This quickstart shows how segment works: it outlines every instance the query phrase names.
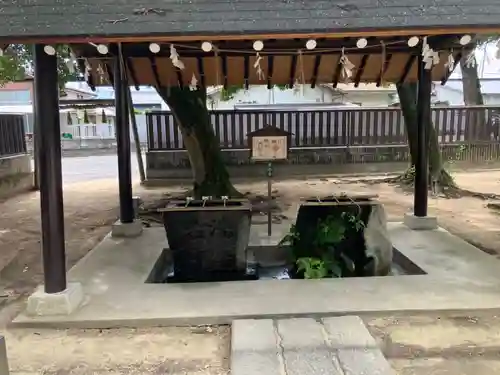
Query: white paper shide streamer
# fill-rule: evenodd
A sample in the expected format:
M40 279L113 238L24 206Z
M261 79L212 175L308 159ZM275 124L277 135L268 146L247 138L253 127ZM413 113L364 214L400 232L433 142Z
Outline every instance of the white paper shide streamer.
M88 82L92 72L92 68L90 64L86 58L84 62L85 68L84 77L86 82Z
M180 57L174 45L170 45L170 58L174 67L175 67L181 70L184 70L185 66L183 62L180 59Z
M261 57L258 51L256 54L256 60L253 66L256 71L257 76L259 80L264 80L264 73L261 66L262 55Z
M449 72L453 72L455 64L455 60L453 56L453 53L451 53L448 55L447 62L446 61L445 66L448 70Z
M198 81L194 73L193 74L190 83L189 87L190 91L196 91L198 89L197 85Z
M469 68L473 68L477 66L477 62L476 60L474 51L472 51L467 57L465 62L465 66Z
M433 66L439 64L440 59L439 57L439 53L435 51L431 48L430 47L427 41L427 37L426 36L423 40L422 54L423 60L425 64L425 69L428 70L432 69Z
M353 70L355 66L348 58L345 54L344 48L342 48L341 55L339 62L342 66L342 77L347 80L351 78L353 74Z

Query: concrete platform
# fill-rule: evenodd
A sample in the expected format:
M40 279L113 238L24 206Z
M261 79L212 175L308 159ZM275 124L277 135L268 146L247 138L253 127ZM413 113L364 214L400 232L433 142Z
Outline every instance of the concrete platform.
M231 351L231 375L279 375L283 374L292 375L346 375L395 375L394 371L384 357L375 340L371 335L360 318L355 316L340 317L315 320L311 318L275 320L266 319L254 320L237 320L233 322L232 328Z
M14 321L15 325L42 327L70 327L93 328L152 326L164 325L229 324L235 319L355 315L366 313L420 312L427 311L452 311L500 308L500 262L457 237L441 229L428 231L414 231L399 223L389 223L389 231L394 247L427 272L428 275L363 278L313 280L274 280L189 284L144 284L145 280L162 250L167 244L163 227L147 228L139 238L120 239L109 236L69 271L68 280L82 283L86 299L83 306L70 315L53 317L43 316L31 317L21 313ZM250 244L255 247L264 242L276 243L288 229L288 225L274 225L272 239L267 239L265 226L252 226Z

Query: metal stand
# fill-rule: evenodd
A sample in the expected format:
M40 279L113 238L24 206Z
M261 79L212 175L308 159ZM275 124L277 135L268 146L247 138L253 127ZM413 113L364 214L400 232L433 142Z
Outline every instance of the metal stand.
M268 213L267 211L268 221L267 229L268 231L268 236L271 236L272 232L272 181L272 177L273 169L272 162L269 162L267 166L267 174L268 180L267 178L268 184L267 182L268 188Z

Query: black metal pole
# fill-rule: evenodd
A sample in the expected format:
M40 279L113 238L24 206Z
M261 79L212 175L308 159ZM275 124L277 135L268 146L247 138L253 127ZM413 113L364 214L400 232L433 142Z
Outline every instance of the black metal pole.
M268 219L267 226L268 236L272 236L272 182L272 177L273 169L272 162L268 162L267 172L268 182L268 200L267 215Z
M140 140L137 124L135 113L133 105L131 90L127 79L127 103L130 114L131 125L133 134L136 152L136 156L138 164L139 174L141 183L145 182L145 173Z
M117 54L114 59L114 73L115 95L116 123L117 154L118 158L119 193L120 207L120 221L123 223L132 223L134 220L134 214L132 184L131 171L131 148L127 90L127 78L120 45L118 45Z
M39 182L41 207L42 246L44 277L44 287L46 293L57 293L66 289L65 243L64 228L64 218L63 195L61 164L61 150L59 108L59 94L57 64L57 56L45 54L44 45L36 45L34 49L34 65L35 111L36 127L34 136L36 137L35 144L39 148L37 165Z
M423 57L419 53L418 62L418 84L417 107L417 148L418 152L415 165L414 198L414 215L418 217L423 217L427 216L428 202L428 163L429 157L428 153L429 147L428 127L431 121L431 111L432 69L425 69L426 64L423 60Z

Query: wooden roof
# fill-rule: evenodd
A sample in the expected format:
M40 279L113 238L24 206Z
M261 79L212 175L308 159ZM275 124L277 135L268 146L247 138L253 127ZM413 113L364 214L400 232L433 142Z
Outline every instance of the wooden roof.
M115 41L126 39L137 41L149 38L195 40L205 37L228 39L252 36L260 39L267 35L302 36L307 35L336 37L353 36L353 32L369 35L375 30L394 33L397 29L400 34L426 34L430 29L437 33L462 33L471 31L495 33L500 30L500 2L495 0L286 0L61 0L1 0L0 5L0 43L17 43L30 41L67 43L72 40Z
M110 55L100 56L89 43L122 43L132 83L139 85L188 85L194 76L202 86L218 85L267 84L293 85L296 81L311 84L344 82L340 60L342 47L355 68L351 83L374 82L380 85L386 82L399 82L416 79L416 61L419 49L407 47L407 38L413 35L428 36L434 49L441 51L441 62L433 68L433 80L446 80L449 74L446 57L452 52L456 64L469 51L456 43L462 34L500 34L500 2L495 0L180 0L0 0L0 45L15 43L72 44L78 56L87 59L93 68L89 84L113 84L111 61L117 50L110 49ZM261 67L265 76L260 78L253 67L257 57L251 43L256 40L262 40L265 46L261 54ZM184 71L174 68L169 57L169 44L175 45L185 66ZM218 52L202 53L199 44L204 41L211 41ZM162 51L155 55L148 51L149 42L162 43ZM368 38L370 47L362 49L355 48L358 37ZM309 38L317 39L318 45L314 51L307 51L304 47Z
M327 39L316 39L317 45L313 51L305 48L307 39L278 40L274 39L263 40L264 48L259 54L261 59L260 64L263 74L260 78L254 65L258 57L252 46L252 41L225 41L213 42L214 50L210 52L203 52L199 43L173 43L185 68L181 70L174 66L170 57L170 44L162 44L160 52L156 54L149 52L149 43L122 43L122 52L125 58L131 84L138 85L166 86L189 85L194 76L199 86L235 86L259 84L292 86L296 83L304 83L314 86L321 83L333 84L335 88L338 83L351 82L356 86L362 83L375 83L379 86L385 83L394 83L417 80L417 59L421 49L408 47L408 37L377 38L370 37L366 48L356 48L357 38ZM460 60L468 55L474 44L463 46L458 43L462 35L451 34L426 38L431 46L440 53L440 61L432 70L433 80L445 82ZM89 82L91 86L113 84L113 56L118 52L113 44L109 49L109 54L105 56L99 54L94 46L87 44L81 44L71 46L79 57L83 69L83 59L87 61L92 69ZM348 80L343 74L340 62L342 52L354 66L352 77ZM450 66L448 57L451 53L454 63Z

